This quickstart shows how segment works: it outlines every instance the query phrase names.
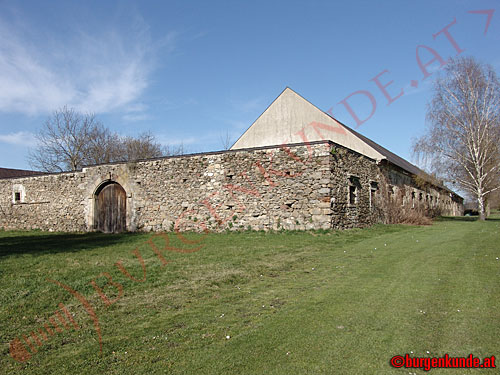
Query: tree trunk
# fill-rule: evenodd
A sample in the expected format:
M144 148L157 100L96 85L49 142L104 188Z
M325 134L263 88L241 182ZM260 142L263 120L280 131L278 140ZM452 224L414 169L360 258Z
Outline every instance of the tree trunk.
M478 202L479 216L479 220L484 221L486 217L485 212L484 198L483 198L481 194L478 194Z

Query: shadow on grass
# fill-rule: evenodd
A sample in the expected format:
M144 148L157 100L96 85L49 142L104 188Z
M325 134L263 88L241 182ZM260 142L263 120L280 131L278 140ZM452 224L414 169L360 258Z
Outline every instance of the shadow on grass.
M436 221L469 221L467 222L477 221L479 217L475 216L441 216L434 219Z
M443 216L433 219L436 221L469 221L467 222L479 221L479 217L477 216ZM486 218L486 221L500 221L500 217L495 216L493 217Z
M103 233L55 233L36 232L8 232L0 233L0 257L21 254L33 254L40 255L50 253L52 254L62 252L72 252L114 245L127 242L141 234L137 233L105 234Z

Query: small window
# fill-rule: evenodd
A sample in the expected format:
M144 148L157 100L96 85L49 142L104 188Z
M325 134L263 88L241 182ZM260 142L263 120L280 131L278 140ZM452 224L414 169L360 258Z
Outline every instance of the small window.
M349 203L350 205L354 205L358 203L358 197L359 191L361 188L361 186L359 178L354 176L350 176L352 177L349 177Z
M369 203L371 209L373 205L373 202L374 198L377 193L378 189L379 189L378 184L377 182L370 182L370 199Z
M355 186L349 186L349 202L352 206L353 205L357 203L357 190Z
M17 203L21 202L21 193L19 192L15 192L14 197L15 202Z

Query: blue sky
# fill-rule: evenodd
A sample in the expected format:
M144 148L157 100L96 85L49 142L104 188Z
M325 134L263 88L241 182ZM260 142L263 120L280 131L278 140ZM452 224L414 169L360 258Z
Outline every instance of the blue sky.
M416 59L417 45L424 45L433 49L445 60L456 55L471 55L500 71L500 4L496 1L456 1L212 1L119 1L0 1L0 167L30 168L26 158L30 147L35 147L33 134L54 110L65 105L84 111L95 112L103 123L120 134L135 135L143 131L152 131L164 145L183 145L187 153L222 149L221 138L228 134L235 141L280 93L287 85L326 112L330 110L339 121L355 128L357 124L341 101L356 91L368 91L377 102L374 108L365 94L355 94L347 102L362 121L374 110L373 115L356 129L401 156L411 160L411 139L424 131L426 106L431 96L432 81L441 69L438 60L426 67L431 75L425 79ZM381 86L393 81L385 90L394 99L403 90L404 94L390 104L372 79L387 69L379 78ZM434 57L427 48L421 47L418 53L424 65ZM488 15L468 12L495 9L485 35ZM448 26L447 30L460 50L460 54L443 31Z

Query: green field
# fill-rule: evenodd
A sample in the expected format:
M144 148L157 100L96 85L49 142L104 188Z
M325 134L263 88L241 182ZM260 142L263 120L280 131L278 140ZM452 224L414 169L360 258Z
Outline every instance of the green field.
M393 355L436 356L500 356L500 218L483 222L462 219L441 219L431 226L377 226L360 230L312 232L245 232L186 236L193 244L182 243L172 232L152 239L164 258L165 266L148 241L153 234L125 234L119 235L30 232L0 232L0 328L1 348L0 373L11 374L367 374L423 374L421 369L393 369L388 362ZM16 362L9 354L9 342L50 325L61 302L68 309L79 330L71 326L44 339L38 334L41 346L32 341L36 351L26 362ZM498 374L498 369L432 369L433 374ZM50 280L56 280L78 292L96 314L94 321L80 300ZM106 273L123 287L121 295L102 273ZM133 252L137 248L144 262L145 277L140 263ZM198 251L184 253L171 250L201 247ZM129 278L114 264L119 261ZM102 288L104 299L91 284ZM101 352L96 321L102 338ZM171 249L164 250L166 236Z

